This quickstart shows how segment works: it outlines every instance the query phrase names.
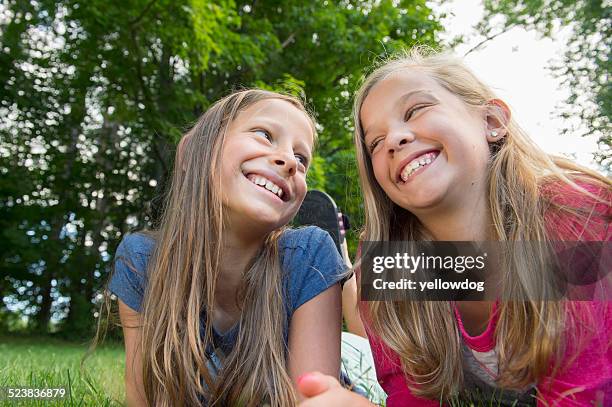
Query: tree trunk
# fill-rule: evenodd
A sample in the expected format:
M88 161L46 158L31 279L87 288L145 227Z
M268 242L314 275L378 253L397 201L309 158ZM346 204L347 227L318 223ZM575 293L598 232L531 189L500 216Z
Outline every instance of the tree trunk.
M62 246L60 236L65 223L64 218L68 208L63 207L70 193L67 188L59 193L59 202L64 204L59 207L51 223L52 228L50 236L50 248L49 253L45 261L45 268L44 277L42 281L40 294L42 297L40 308L36 316L36 322L37 330L44 332L48 332L48 325L50 321L51 314L52 298L51 294L52 286L52 282L56 275L61 275L60 270L63 266L60 261L62 257ZM78 151L76 146L78 141L79 129L73 128L71 132L70 144L67 152L63 170L60 176L64 181L63 185L67 185L70 178Z

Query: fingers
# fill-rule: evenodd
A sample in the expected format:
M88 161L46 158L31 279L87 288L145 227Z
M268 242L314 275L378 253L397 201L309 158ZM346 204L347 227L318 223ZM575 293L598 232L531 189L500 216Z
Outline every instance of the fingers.
M369 400L342 387L338 381L333 377L316 372L307 374L298 379L298 390L306 399L299 404L299 407L327 407L331 406L338 407L375 407Z
M311 372L313 373L308 373L300 377L297 382L297 386L298 390L303 396L308 398L316 396L336 387L342 387L338 381L338 380L331 376L324 375L318 372Z

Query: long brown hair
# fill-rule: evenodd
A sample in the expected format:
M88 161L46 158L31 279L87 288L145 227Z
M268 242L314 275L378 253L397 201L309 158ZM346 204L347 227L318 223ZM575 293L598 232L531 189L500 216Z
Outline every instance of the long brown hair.
M284 406L296 404L293 386L286 369L286 346L284 342L284 329L287 324L279 259L278 240L283 230L271 232L244 274L244 284L239 295L241 311L237 340L230 355L220 355L222 367L215 376L208 370L212 363L206 351L212 346L212 323L201 325L201 321L211 321L215 305L215 291L218 284L219 266L223 253L224 214L220 193L220 160L227 128L240 112L259 101L267 99L281 99L294 105L309 117L315 137L314 122L299 100L293 97L263 90L244 90L232 94L215 103L183 138L178 149L172 178L159 229L154 233L156 244L149 263L147 284L142 312L142 354L144 387L148 404L157 406L200 405L204 399L210 405L259 405Z
M579 208L561 204L542 193L544 185L567 185L569 189L592 197L595 203L599 198L589 195L577 182L585 181L609 192L611 182L595 172L572 163L568 160L550 156L539 149L520 128L512 118L506 126L506 137L492 145L488 177L488 206L494 225L492 240L511 242L550 242L545 215L555 212L561 220L565 215L588 222L593 213L585 213ZM409 382L417 384L412 389L415 394L428 398L446 399L460 392L463 380L461 335L456 325L450 303L429 301L377 302L368 302L366 320L370 321L374 331L400 358ZM410 52L391 57L369 75L358 91L354 105L355 143L365 210L365 222L362 240L369 241L408 240L431 240L416 216L392 202L375 178L360 119L360 113L364 100L375 85L393 72L410 69L424 72L472 108L481 108L496 97L492 90L478 79L459 59L424 48L415 48ZM499 371L498 384L503 387L520 389L539 379L549 371L551 361L562 349L561 335L567 321L567 310L562 302L534 300L526 301L507 301L500 305L496 336L502 340L498 341ZM503 264L509 275L503 293L503 298L519 298L525 287L520 282L533 279L538 273L528 272L542 269L547 260L539 253L517 252ZM527 249L529 245L517 245L517 249Z

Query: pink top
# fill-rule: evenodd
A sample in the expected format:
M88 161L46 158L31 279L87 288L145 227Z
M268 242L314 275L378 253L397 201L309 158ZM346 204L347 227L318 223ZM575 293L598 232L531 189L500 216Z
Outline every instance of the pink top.
M537 384L538 395L537 406L597 406L612 405L612 326L612 302L582 301L573 303L577 306L576 320L578 321L575 331L567 333L565 358L561 363L561 369L553 376L546 377ZM555 228L550 230L552 239L560 239L564 236L574 237L566 240L612 241L612 231L609 227L612 206L593 202L593 199L580 194L549 188L543 190L543 194L549 194L553 201L565 204L574 203L576 207L591 208L601 216L594 216L587 226L566 217L557 217L552 210L547 217L548 223ZM373 353L379 383L388 395L386 407L439 406L441 401L423 399L412 394L408 387L408 381L402 369L399 356L379 339L367 324L367 302L361 302L360 306ZM489 324L483 333L477 336L470 336L465 330L458 309L454 307L456 320L465 345L476 355L494 355L495 344L495 329L498 318L497 307L495 305ZM600 196L610 197L609 191L604 191L582 184L592 192ZM580 319L581 314L590 315L595 319L581 324L586 318Z

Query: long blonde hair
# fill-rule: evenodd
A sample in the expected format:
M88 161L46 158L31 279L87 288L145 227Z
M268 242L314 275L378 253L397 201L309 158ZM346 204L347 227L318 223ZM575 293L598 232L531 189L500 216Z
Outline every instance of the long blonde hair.
M561 204L541 193L544 185L567 185L573 190L588 194L577 182L581 180L609 190L611 184L609 180L568 160L547 155L536 146L512 118L506 126L506 137L492 145L488 177L488 205L494 226L494 235L490 239L508 242L550 242L545 215L553 212L575 217L582 216L587 222L590 215L578 208ZM451 303L427 301L367 302L365 319L370 321L372 329L399 356L414 393L427 398L446 399L459 393L462 387L463 379L461 336L454 319ZM447 90L456 95L469 107L480 108L496 97L492 90L478 79L459 59L423 48L414 48L410 52L395 56L386 61L367 77L358 92L354 105L355 143L365 210L364 241L415 240L430 239L417 217L392 202L376 181L364 137L360 114L364 100L375 85L393 72L411 69L427 74ZM496 334L498 338L499 370L498 384L503 387L521 389L549 373L550 363L562 349L561 334L567 321L565 306L560 302L532 299L527 301L507 301L500 305ZM504 286L503 298L520 298L524 287L520 282L532 280L535 273L527 274L546 264L547 259L539 253L525 253L529 245L517 245L515 255L507 259L504 268L511 271Z
M206 352L212 345L212 323L201 325L201 321L212 321L215 307L215 290L219 282L219 264L223 257L224 214L220 193L220 160L227 128L240 112L259 101L267 99L281 99L294 105L309 117L315 138L314 122L299 100L293 97L263 90L246 90L231 94L215 103L183 138L177 151L173 175L159 230L155 233L156 245L149 264L148 279L142 314L142 348L144 388L148 404L157 406L199 405L205 399L209 405L257 405L284 406L296 404L293 386L286 369L286 346L284 340L286 322L278 244L282 229L272 232L245 272L241 291L237 296L240 300L241 313L237 340L230 355L220 355L222 366L216 377L208 369L212 363Z

